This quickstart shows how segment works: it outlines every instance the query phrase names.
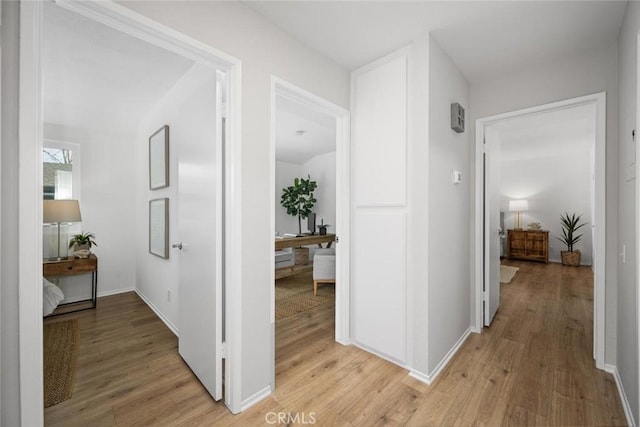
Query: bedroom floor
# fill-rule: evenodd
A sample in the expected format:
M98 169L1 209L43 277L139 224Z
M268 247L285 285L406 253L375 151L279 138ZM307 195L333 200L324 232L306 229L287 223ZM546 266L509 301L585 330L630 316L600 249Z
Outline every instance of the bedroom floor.
M481 334L472 334L449 365L432 385L428 386L409 377L406 370L354 347L338 345L333 339L334 303L328 303L276 322L276 392L241 415L232 416L222 404L213 402L177 354L177 339L133 292L101 298L97 309L58 317L80 319L80 346L74 392L71 399L45 410L45 425L218 425L257 426L268 425L276 413L284 412L320 426L341 425L345 426L402 425L418 426L465 425L626 425L613 377L594 368L591 356L592 286L589 269L521 262L509 262L521 269L509 284L502 285L501 305L493 324Z

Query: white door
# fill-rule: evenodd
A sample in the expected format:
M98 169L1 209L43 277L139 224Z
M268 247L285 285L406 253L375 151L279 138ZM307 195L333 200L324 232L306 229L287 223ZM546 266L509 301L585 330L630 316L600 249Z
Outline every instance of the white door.
M223 284L222 267L222 202L223 198L222 149L222 131L220 75L213 70L203 67L192 74L193 80L187 86L183 106L188 103L190 108L181 108L185 112L178 123L170 127L171 135L170 142L177 145L178 157L178 241L172 255L179 255L179 353L215 400L222 399L222 288Z
M484 259L484 322L486 326L490 325L498 309L500 301L500 247L501 243L500 228L500 140L487 128L485 132L485 177L484 236L485 240Z

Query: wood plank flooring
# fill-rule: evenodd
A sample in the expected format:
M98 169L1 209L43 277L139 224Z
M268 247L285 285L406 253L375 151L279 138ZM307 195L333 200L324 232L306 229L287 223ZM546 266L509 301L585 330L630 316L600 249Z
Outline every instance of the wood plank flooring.
M494 323L481 334L472 334L449 365L430 387L411 378L405 370L352 346L342 346L333 341L334 304L326 304L277 322L276 389L272 395L244 413L234 416L220 403L213 402L178 355L176 338L134 293L100 298L97 309L63 316L48 321L74 317L80 320L80 347L74 392L71 400L45 409L45 424L52 426L122 425L187 426L244 426L289 425L347 426L596 425L605 426L626 425L613 377L596 369L592 359L592 278L590 269L521 262L510 262L521 269L509 285L502 285L501 305Z

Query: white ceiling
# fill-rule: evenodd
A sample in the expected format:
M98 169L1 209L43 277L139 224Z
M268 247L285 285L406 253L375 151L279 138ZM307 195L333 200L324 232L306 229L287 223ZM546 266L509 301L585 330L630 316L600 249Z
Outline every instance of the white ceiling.
M508 161L536 158L548 158L560 156L569 156L577 152L587 152L593 149L595 145L595 107L591 105L581 106L506 120L490 125L491 130L499 135L500 143L500 152L501 160Z
M600 46L616 40L626 8L626 1L342 1L254 1L244 0L245 4L306 44L350 70L357 68L410 43L413 39L430 31L472 84L562 57L572 52Z
M303 164L317 155L335 151L336 133L336 123L334 118L291 100L278 96L276 100L276 160L299 164ZM303 131L303 135L297 135L296 131Z
M43 56L44 118L47 122L86 129L103 130L120 133L134 133L143 117L193 64L192 61L64 9L51 2L44 2Z

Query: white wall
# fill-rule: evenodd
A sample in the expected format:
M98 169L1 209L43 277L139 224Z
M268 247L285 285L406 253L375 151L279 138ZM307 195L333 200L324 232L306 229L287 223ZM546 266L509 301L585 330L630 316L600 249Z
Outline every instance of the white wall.
M313 209L317 216L317 225L323 217L325 224L331 224L327 232L335 232L336 202L336 152L331 152L315 156L308 161L301 165L282 161L276 161L275 187L276 225L276 232L282 233L298 233L298 218L287 214L285 208L280 205L282 189L292 185L293 181L297 176L305 178L309 175L318 185L314 195L317 201ZM307 232L307 219L302 219L302 233Z
M134 215L135 196L133 183L137 174L132 149L136 136L85 129L80 129L44 122L44 138L79 144L81 153L80 165L81 169L81 184L80 205L83 222L74 228L96 234L97 245L91 248L98 258L98 297L135 289L135 241L136 219ZM88 278L79 276L61 279L61 287L65 294L65 300L74 300L90 297L91 293L88 284Z
M607 220L606 265L606 305L605 322L606 326L605 363L614 364L616 359L616 344L617 256L618 252L617 237L617 206L618 196L617 187L618 177L617 168L618 164L617 115L618 104L617 67L617 45L613 43L540 66L502 77L492 81L471 86L471 105L469 112L468 123L474 126L477 119L525 108L603 91L607 94L606 150L607 154L606 165L606 216ZM475 134L469 133L469 144L475 144ZM471 305L472 316L475 317L475 305ZM476 159L471 159L473 165Z
M18 249L18 167L19 163L18 148L18 66L19 2L2 2L0 6L2 14L0 27L1 35L1 95L0 186L0 284L0 426L20 426L21 406L20 395L21 391L20 382L19 332L18 311L19 304Z
M560 216L566 212L570 214L576 213L581 215L581 221L587 224L578 231L582 234L582 240L573 248L581 251L581 265L592 265L592 241L591 228L592 224L591 203L591 153L588 149L582 151L555 155L549 152L549 156L514 160L501 160L501 211L505 213L505 229L513 229L515 213L508 210L509 199L526 198L529 203L529 212L522 212L521 227L525 229L532 222L540 222L543 230L549 230L549 260L553 262L561 262L560 251L567 250L566 246L555 237L562 236ZM527 197L516 196L525 192ZM503 146L509 142L502 140ZM591 142L585 141L587 148Z
M637 92L638 88L637 75L638 44L637 39L640 28L640 2L629 2L619 37L618 53L619 57L619 106L618 125L620 144L617 162L619 196L617 217L619 248L626 247L626 263L619 259L617 264L618 272L617 323L617 357L615 362L636 423L640 422L638 356L638 340L637 273L637 222L638 213L636 209L638 180L632 178L635 174L628 175L629 163L636 159L636 145L631 136L632 129L636 129L636 141L638 141L638 125L636 121L637 107Z
M179 262L177 250L170 249L168 260L149 254L149 213L148 206L150 199L169 198L169 242L179 241L178 202L178 159L180 142L188 138L198 138L204 144L211 143L211 136L192 128L190 117L196 114L202 114L202 87L215 83L215 70L199 65L194 65L167 93L149 114L142 121L135 146L135 156L137 175L135 180L136 196L136 265L136 289L143 297L170 326L175 331L179 330L178 316L179 298ZM148 138L165 124L169 126L169 187L156 190L149 190L148 159ZM215 119L215 98L210 94L211 121Z
M467 122L465 132L458 134L450 128L450 104L458 102L469 112L469 84L455 65L438 44L435 39L431 37L429 51L429 160L428 167L429 197L429 259L428 298L429 350L428 369L431 374L447 354L470 327L470 298L469 289L471 261L469 257L470 231L468 226L470 219L470 202L469 195L472 185L470 170L470 148L468 135L473 133L472 122ZM462 172L462 183L456 185L452 184L452 173L455 169Z
M291 37L239 2L150 2L122 2L125 6L236 57L242 61L242 216L242 283L236 285L242 287L242 372L241 396L246 402L271 387L273 359L270 313L270 280L273 261L270 256L273 240L270 230L270 208L272 200L268 177L273 167L269 158L271 76L275 75L293 84L345 108L349 107L349 72ZM259 216L256 212L266 213Z

